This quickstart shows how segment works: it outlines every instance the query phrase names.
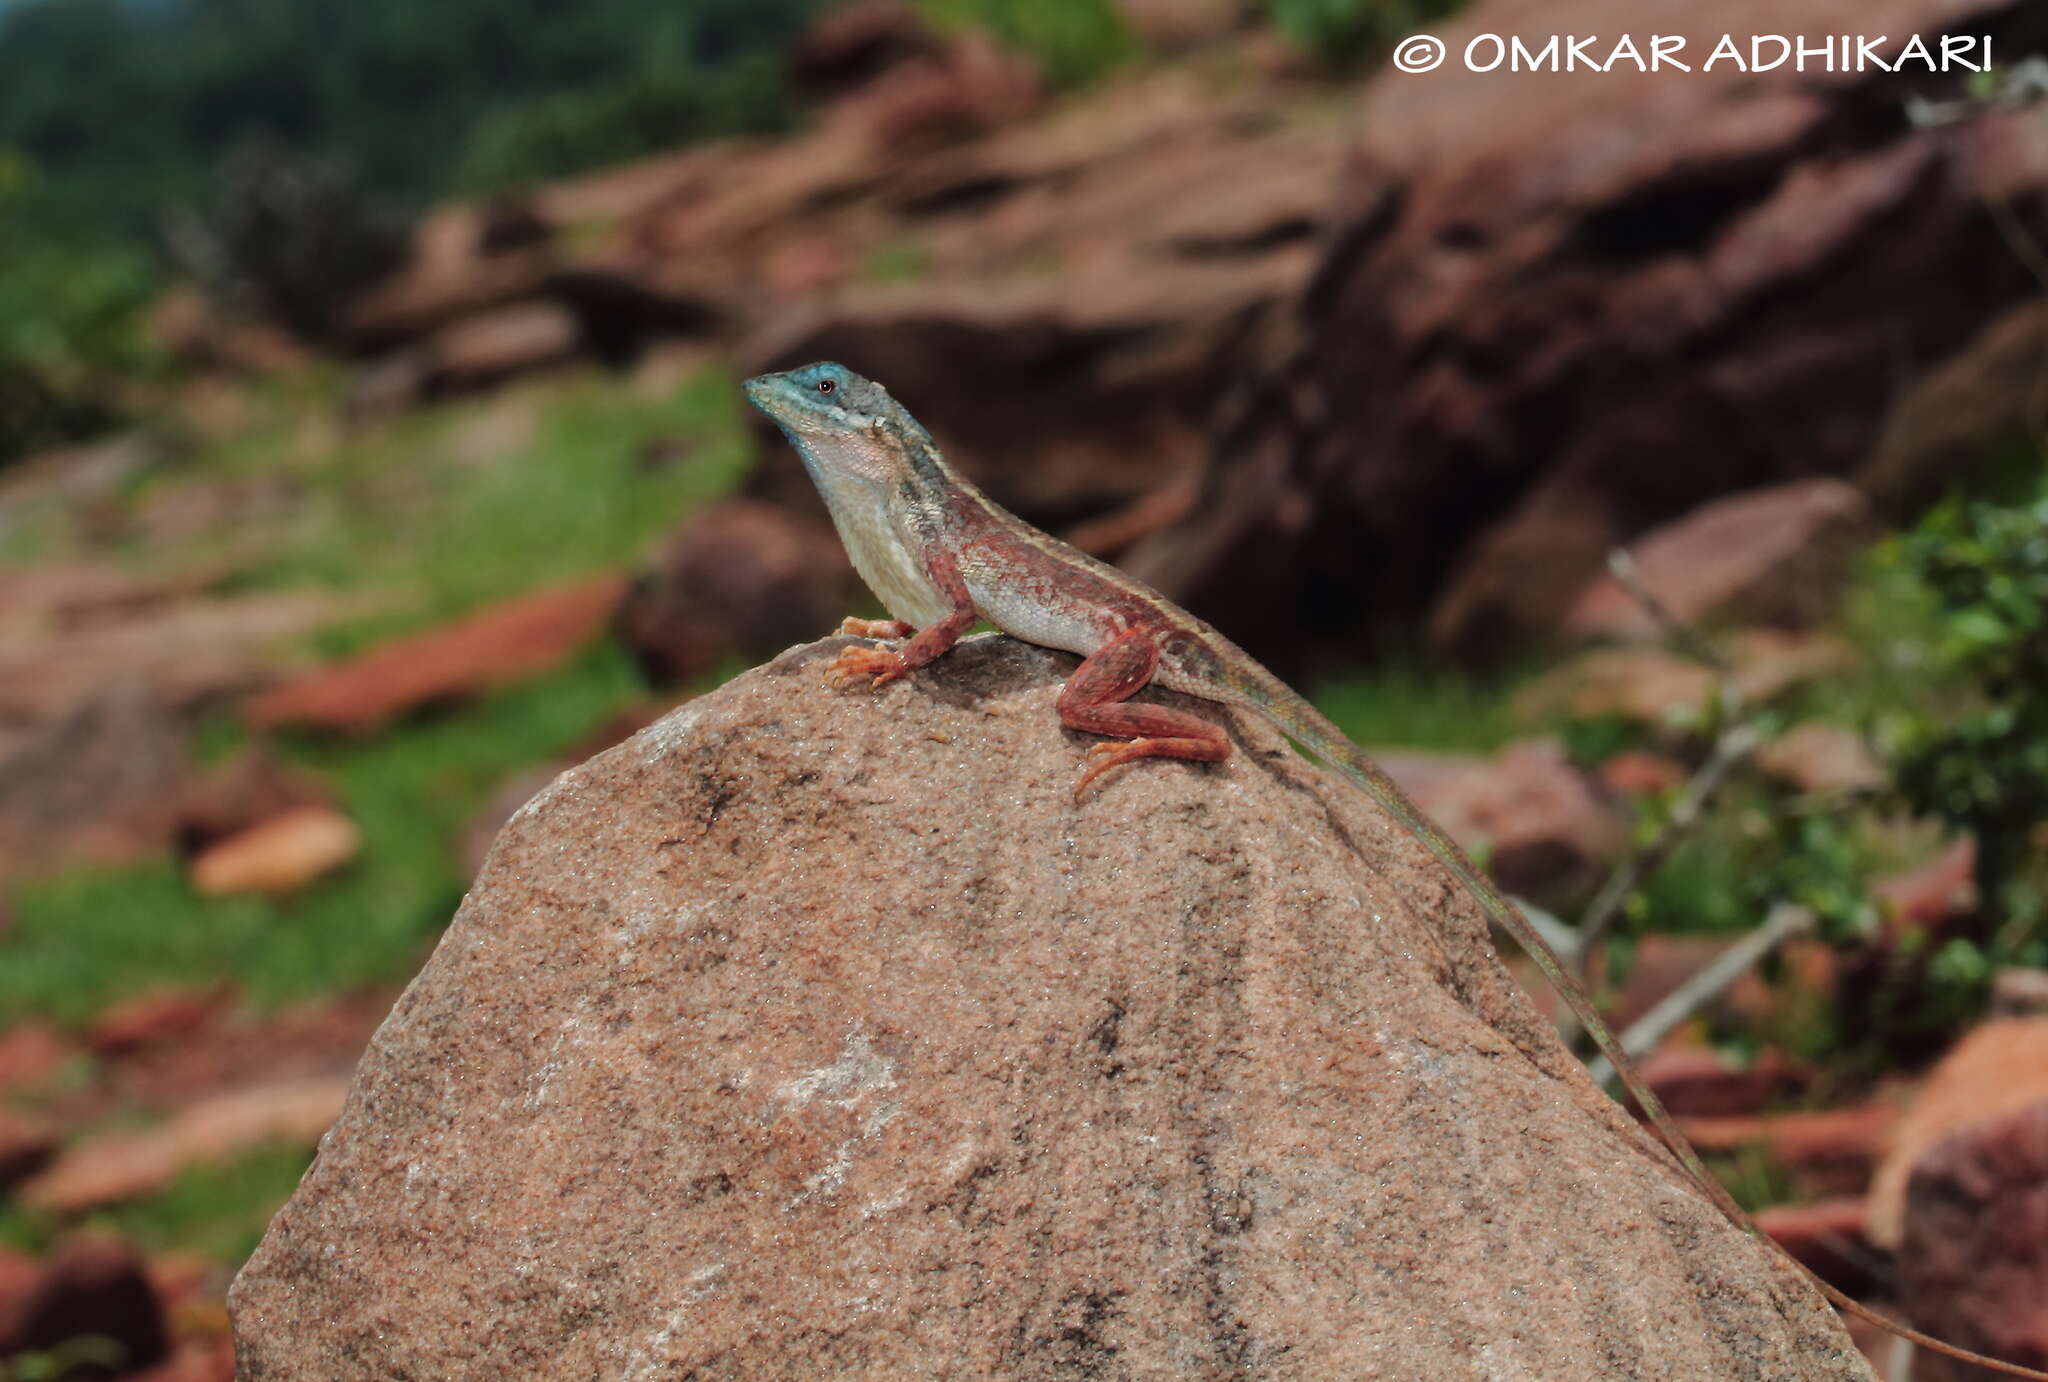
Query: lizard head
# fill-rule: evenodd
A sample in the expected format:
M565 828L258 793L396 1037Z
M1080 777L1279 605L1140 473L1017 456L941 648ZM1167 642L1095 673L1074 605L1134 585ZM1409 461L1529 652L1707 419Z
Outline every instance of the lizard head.
M749 399L796 440L800 436L811 437L868 431L885 422L898 421L903 411L883 387L834 362L818 362L785 372L759 375L745 381L743 387Z
M818 362L785 372L759 375L745 381L743 387L749 400L776 423L815 473L853 474L876 483L892 483L902 472L906 446L929 440L912 417L883 387L836 363Z

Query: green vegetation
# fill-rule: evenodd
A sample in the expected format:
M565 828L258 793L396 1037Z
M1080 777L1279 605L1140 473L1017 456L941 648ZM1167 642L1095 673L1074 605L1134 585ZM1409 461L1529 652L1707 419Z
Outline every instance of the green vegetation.
M255 1001L270 1002L403 978L413 971L465 888L455 844L462 828L508 775L567 751L602 722L648 693L622 650L607 641L562 672L492 696L462 713L401 726L360 744L295 743L286 750L292 759L321 773L364 833L361 856L345 870L288 899L200 897L170 861L117 870L82 870L21 889L0 983L0 1026L30 1012L69 1022L82 1022L121 996L162 985L208 986L228 977Z
M145 367L136 316L159 286L166 253L234 309L270 316L313 338L332 330L336 303L394 260L403 211L457 190L484 193L722 134L784 129L796 116L779 57L819 0L701 0L657 8L627 0L558 5L545 0L308 0L251 6L242 0L28 0L0 10L0 463L40 447L88 436L129 414L125 381Z
M707 136L770 133L786 128L794 121L794 104L784 88L778 56L759 50L712 70L642 70L592 88L575 88L547 95L524 105L494 112L480 120L465 148L454 181L459 191L490 191L624 161Z
M1452 671L1426 668L1417 660L1392 660L1368 672L1318 685L1311 698L1353 741L1371 750L1391 748L1490 753L1529 729L1513 717L1503 682L1475 680Z
M512 397L419 410L355 440L343 441L291 473L305 495L289 516L265 529L261 554L238 548L244 584L394 593L401 605L353 624L327 646L334 652L402 627L454 615L482 601L629 562L693 506L727 491L743 472L751 451L730 377L706 371L666 398L641 399L594 375ZM204 483L205 474L272 472L297 420L286 419L242 439L165 484Z
M286 517L265 526L258 547L238 528L200 537L182 559L204 561L229 544L246 588L326 588L373 598L377 607L320 638L332 655L539 585L621 566L695 506L728 490L749 455L730 379L708 371L665 398L644 401L591 377L488 402L441 406L295 458L305 400L280 399L269 422L145 481L128 498L140 506L178 490L288 470L300 491ZM80 1022L120 995L163 984L217 982L224 974L262 1001L405 976L452 911L464 884L453 848L459 831L506 776L562 753L648 690L623 650L608 639L556 674L500 693L452 715L404 724L363 743L290 740L287 756L331 783L366 837L358 862L290 900L199 898L169 860L122 870L83 870L22 889L0 977L0 1025L25 1012ZM224 720L204 735L210 757L231 751L241 733ZM473 429L502 433L510 417L524 437L474 436Z
M83 1221L83 1226L117 1233L145 1253L191 1252L222 1262L240 1262L252 1252L272 1215L294 1189L311 1160L310 1149L293 1146L265 1147L223 1165L200 1164L186 1168L172 1184L156 1194L95 1212ZM80 1226L79 1222L9 1204L0 1206L0 1244L35 1253L47 1252L59 1236Z
M0 1382L59 1382L75 1376L102 1375L120 1366L124 1360L122 1347L115 1341L104 1336L88 1335L69 1340L55 1349L24 1352L0 1360Z
M885 284L911 282L923 276L930 271L930 255L923 247L911 240L900 240L877 245L868 255L862 266L863 277L872 282Z
M1981 1011L1992 975L2002 967L2048 967L2048 876L2035 838L2048 809L2048 480L2037 461L2019 499L1955 496L1876 550L1849 600L1842 631L1863 656L1860 668L1776 704L1758 722L1768 736L1801 721L1829 722L1862 737L1887 771L1883 783L1808 795L1756 773L1741 775L1716 798L1706 820L1629 902L1631 930L1746 930L1779 902L1804 906L1850 965L1885 954L1882 972L1844 988L1837 1011L1807 1014L1804 1029L1779 1032L1776 1038L1841 1070L1872 1072L1937 1043ZM1966 834L1975 840L1975 907L1931 935L1886 916L1872 896L1874 882L1931 859L1947 840ZM1642 833L1649 837L1676 800L1676 792L1647 804Z
M2048 479L2032 495L2016 504L1958 497L1943 504L1885 553L1884 562L1918 600L1931 635L1919 647L1888 646L1893 673L1912 673L1944 703L1895 706L1874 724L1897 765L1899 790L1910 808L1972 834L1978 843L1974 882L1998 928L1985 963L2048 965L2048 936L2043 935L2044 888L2034 836L2048 813Z
M571 6L543 0L450 0L427 6L403 0L314 0L256 5L230 0L30 0L0 15L0 148L17 148L50 173L23 213L42 239L135 240L153 238L167 209L200 201L218 157L252 137L269 137L349 169L378 195L410 203L444 194L475 144L495 151L474 156L507 181L562 172L549 139L506 134L501 121L574 124L594 157L622 157L730 128L738 115L773 123L788 117L779 67L771 60L808 19L816 0L703 0L654 8L631 0L590 0ZM507 157L522 147L541 160L526 166Z
M37 239L24 226L20 208L34 197L43 179L29 159L0 145L0 463L14 454L83 437L112 423L120 414L119 381L147 369L148 362L136 325L137 313L152 289L153 271L147 257L133 250L86 252L62 241Z
M1135 54L1135 42L1111 0L921 0L920 8L939 26L956 28L970 25L985 29L1007 44L1031 55L1054 86L1073 87L1098 78Z
M1382 51L1401 38L1460 9L1463 0L1268 0L1267 10L1274 25L1306 51L1337 67L1354 65Z

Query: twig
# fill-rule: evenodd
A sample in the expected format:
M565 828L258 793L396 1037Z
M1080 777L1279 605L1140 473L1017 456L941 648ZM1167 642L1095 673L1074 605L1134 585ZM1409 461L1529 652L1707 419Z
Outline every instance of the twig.
M1724 728L1707 759L1692 777L1657 835L1618 865L1586 911L1574 949L1582 982L1592 984L1598 957L1596 945L1612 927L1628 898L1698 823L1708 802L1733 767L1754 750L1761 736L1741 715L1741 694L1732 664L1701 633L1679 619L1645 583L1627 548L1616 547L1608 553L1607 566L1614 579L1634 598L1662 632L1668 643L1714 671L1717 709ZM1561 1023L1568 1040L1576 1037L1576 1023Z
M1620 1036L1622 1048L1632 1056L1638 1056L1655 1047L1664 1037L1706 1005L1788 938L1812 929L1817 920L1811 910L1787 902L1774 906L1763 922L1674 990ZM1613 1069L1603 1057L1588 1067L1596 1082L1606 1085L1613 1077Z
M1731 770L1757 748L1762 736L1753 723L1737 721L1720 735L1707 759L1693 775L1656 836L1619 865L1589 907L1574 945L1582 977L1590 982L1597 959L1594 947L1613 925L1627 899L1646 876L1655 871L1704 815L1704 808Z
M1723 655L1695 629L1679 620L1653 591L1644 582L1627 548L1615 547L1608 555L1607 566L1614 578L1642 607L1672 644L1703 664L1726 676L1733 670Z

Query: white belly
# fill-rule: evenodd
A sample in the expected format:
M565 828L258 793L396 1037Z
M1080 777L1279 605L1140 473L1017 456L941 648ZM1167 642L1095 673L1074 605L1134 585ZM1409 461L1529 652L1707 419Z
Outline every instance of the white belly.
M1097 650L1108 639L1100 624L1077 613L1063 613L1054 602L1031 599L1016 583L992 576L969 577L969 589L982 615L1005 632L1024 641L1086 656Z
M859 576L893 616L920 628L937 621L951 612L951 602L935 588L905 543L898 537L881 505L856 489L854 481L836 494L828 490L825 495L841 539Z

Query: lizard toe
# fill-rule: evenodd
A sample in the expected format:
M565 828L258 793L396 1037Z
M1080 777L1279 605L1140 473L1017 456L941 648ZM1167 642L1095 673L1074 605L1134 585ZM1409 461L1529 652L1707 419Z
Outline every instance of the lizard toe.
M1099 743L1088 750L1089 766L1075 786L1074 797L1078 802L1092 782L1104 773L1124 763L1151 755L1153 743L1145 738L1130 741Z
M827 681L837 689L847 689L860 686L864 681L877 688L906 674L908 668L896 653L872 648L847 648L826 668Z

